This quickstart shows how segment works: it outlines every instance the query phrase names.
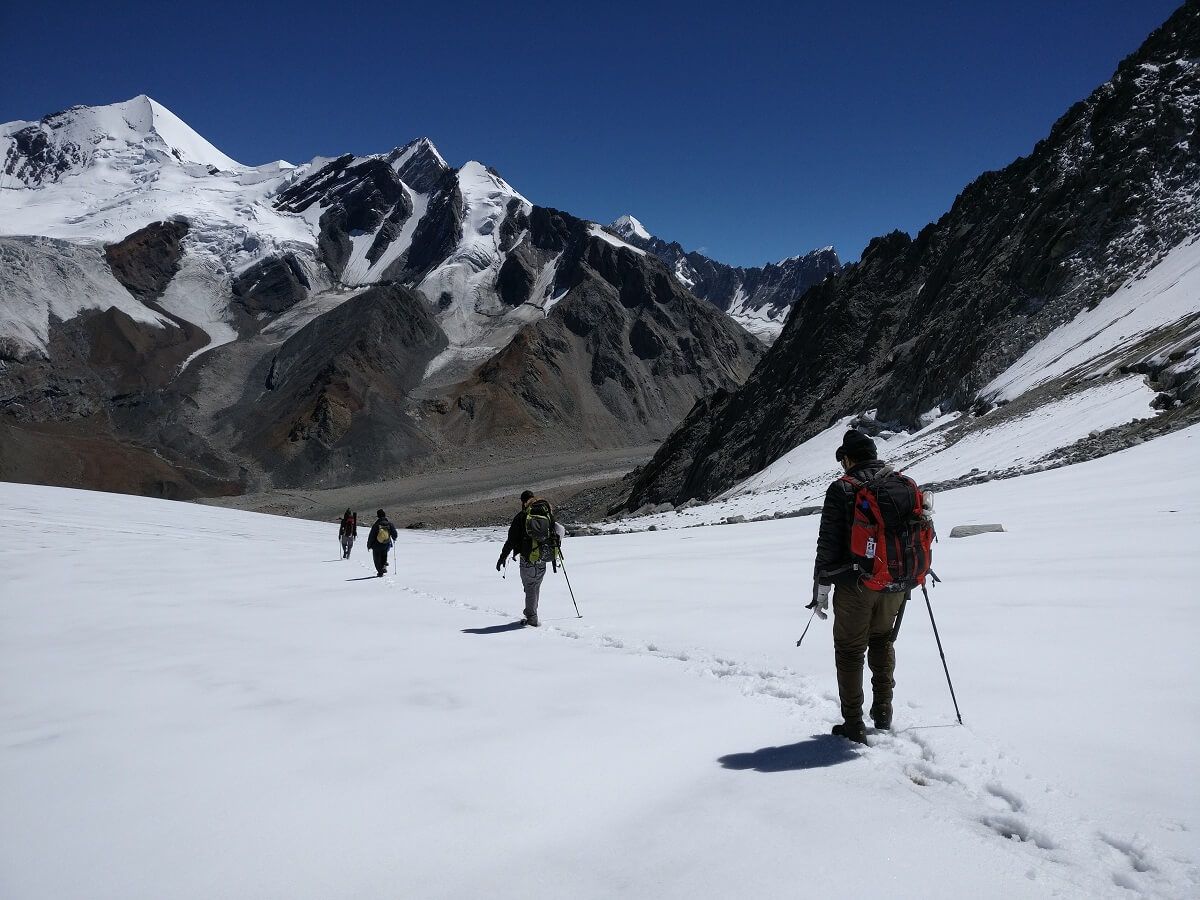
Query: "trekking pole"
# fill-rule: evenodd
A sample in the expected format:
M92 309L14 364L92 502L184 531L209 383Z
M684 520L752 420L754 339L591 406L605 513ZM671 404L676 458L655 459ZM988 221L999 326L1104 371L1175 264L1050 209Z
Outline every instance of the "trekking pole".
M800 647L801 644L809 629L816 614L816 608L814 608L801 636L796 643L796 647Z
M898 611L889 639L893 643L897 640L903 619L910 593L906 592Z
M565 580L566 580L572 601L575 607L578 619L583 617L579 610L571 585L565 564L565 562L560 552L558 553L559 561L562 566Z
M936 624L933 615L928 592L923 584L922 589L926 602L930 618L942 663L945 671L949 688L959 724L963 724L949 672Z

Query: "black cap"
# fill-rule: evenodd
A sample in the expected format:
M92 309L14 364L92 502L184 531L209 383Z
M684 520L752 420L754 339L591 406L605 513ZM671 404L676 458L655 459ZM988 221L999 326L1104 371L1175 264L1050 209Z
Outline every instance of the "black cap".
M843 458L848 456L858 463L869 461L877 459L877 449L873 440L864 433L851 429L846 432L841 446L836 449L835 456L836 460L840 462Z
M386 514L384 510L380 509L376 513L378 518L385 518Z
M524 490L520 496L521 502L524 503L531 499L535 496L533 492L528 490Z

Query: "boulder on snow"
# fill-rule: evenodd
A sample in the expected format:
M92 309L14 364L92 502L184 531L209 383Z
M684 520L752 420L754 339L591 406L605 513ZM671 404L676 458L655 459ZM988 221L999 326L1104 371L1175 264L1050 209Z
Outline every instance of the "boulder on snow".
M605 532L594 526L586 524L571 524L565 526L567 535L572 537L583 536L595 536L604 534Z
M956 538L972 536L984 533L997 532L1005 532L1006 530L1002 524L998 523L994 524L962 525L953 527L950 533L950 538Z

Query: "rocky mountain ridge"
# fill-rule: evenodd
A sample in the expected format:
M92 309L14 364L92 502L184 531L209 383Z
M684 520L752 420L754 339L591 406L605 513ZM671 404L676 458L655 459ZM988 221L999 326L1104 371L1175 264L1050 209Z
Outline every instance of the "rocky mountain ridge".
M1198 307L1193 303L1144 302L1161 308L1161 316L1134 328L1132 307L1098 323L1094 332L1111 336L1064 369L1057 364L1092 340L1068 327L1083 314L1123 305L1123 291L1137 291L1137 279L1200 234L1200 3L1189 0L1091 95L1068 110L1029 155L998 171L985 173L964 189L948 212L913 238L899 231L873 240L858 261L810 289L765 357L742 387L703 398L634 480L624 507L715 497L842 420L853 419L872 432L915 432L942 421L945 442L983 438L987 430L1134 374L1144 380L1145 416L1172 409L1172 421L1186 422L1197 405ZM1033 377L1038 368L1055 373L1051 379Z
M765 342L770 344L779 335L794 303L813 285L841 269L841 263L835 250L830 246L759 267L737 267L722 263L696 251L687 251L677 242L663 240L653 235L632 215L624 215L609 225L608 229L628 242L657 256L693 294L712 303Z
M107 107L78 107L34 123L0 125L0 222L0 476L180 496L377 479L452 458L519 452L531 446L614 448L661 439L700 395L741 381L761 353L761 345L713 306L690 295L655 258L590 222L532 204L483 163L450 167L427 139L419 139L387 153L248 167L229 159L149 97ZM99 441L109 462L101 479L89 463Z

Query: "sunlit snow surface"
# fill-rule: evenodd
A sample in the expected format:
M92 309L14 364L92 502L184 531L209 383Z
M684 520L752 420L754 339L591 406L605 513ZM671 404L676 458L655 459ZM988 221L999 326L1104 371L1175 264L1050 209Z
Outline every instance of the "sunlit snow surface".
M540 630L507 628L520 610L520 581L494 572L499 532L401 532L396 572L376 580L360 541L350 562L339 560L335 526L160 501L10 484L0 485L0 895L17 898L406 897L1197 897L1199 781L1191 777L1197 736L1200 663L1191 651L1200 617L1189 591L1200 497L1200 475L1179 461L1198 457L1200 429L1194 428L1091 463L941 494L939 525L1001 521L1008 532L937 544L934 610L966 724L957 728L925 608L911 603L898 644L896 732L859 751L826 734L838 717L829 623L816 621L800 650L816 529L815 518L567 540L568 569L584 618L576 620L562 575L547 575Z

